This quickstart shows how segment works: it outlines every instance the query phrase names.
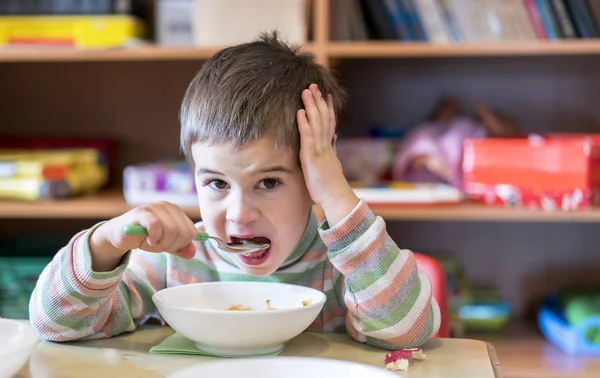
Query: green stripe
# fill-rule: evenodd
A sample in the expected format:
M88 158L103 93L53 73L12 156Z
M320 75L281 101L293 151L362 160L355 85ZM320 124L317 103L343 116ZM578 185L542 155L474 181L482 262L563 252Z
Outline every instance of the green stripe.
M350 246L337 250L329 250L328 253L328 257L332 260L336 258L338 256L342 254L347 251L350 247Z
M50 296L44 296L42 300L42 307L45 314L55 323L61 326L69 328L73 330L78 331L90 325L85 324L80 320L71 320L74 315L70 314L65 314L61 312L67 309L55 307L53 307L55 304Z
M342 308L345 308L344 296L343 289L343 285L345 278L342 274L340 274L336 282L334 282L334 289L337 297L336 299Z
M298 259L307 252L314 243L315 240L318 235L318 227L316 219L311 208L309 213L305 228L301 237L297 245L289 256L282 265L288 264L288 263Z
M403 302L393 311L384 318L380 319L368 319L364 321L363 328L363 332L368 333L382 330L400 322L405 319L406 316L411 310L418 299L421 288L420 280L418 278Z
M352 279L347 281L347 285L351 288L353 292L358 292L366 289L379 279L384 276L398 256L398 248L394 243L379 262L378 272L369 270L364 272L361 272L359 267L357 272L353 272L351 276L356 277L358 273L364 273L360 279ZM379 258L376 256L372 258Z
M405 345L397 345L390 343L386 340L382 340L370 337L366 337L366 343L369 345L380 348L392 350L396 350L400 348L404 348L421 347L433 334L433 311L430 306L429 316L430 315L427 323L425 327L421 331L415 340L412 341Z
M131 315L132 304L131 301L131 293L128 289L127 284L123 281L122 280L119 284L119 290L124 300L127 304L127 309L130 315Z
M88 306L92 306L97 300L96 298L89 296L81 294L74 288L70 278L72 278L67 274L68 270L67 266L69 266L67 262L62 260L66 260L66 253L62 254L61 265L59 268L60 279L63 286L64 287L60 289L56 288L63 298L62 291L64 290L65 295L74 297L80 300ZM43 289L43 293L48 293L53 289L47 288ZM46 285L52 284L52 280L47 280Z

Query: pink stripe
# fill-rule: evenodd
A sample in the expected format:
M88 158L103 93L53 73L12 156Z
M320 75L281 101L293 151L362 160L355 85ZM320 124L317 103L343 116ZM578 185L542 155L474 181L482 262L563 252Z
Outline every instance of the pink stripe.
M189 275L185 273L178 270L173 269L169 269L167 273L167 276L183 284L198 283L205 282L199 278L195 276Z
M323 322L324 324L328 324L332 321L337 318L344 318L346 315L346 310L345 312L342 308L336 307L334 308L333 308L323 312Z
M356 228L366 216L370 210L366 203L361 200L361 204L353 215L345 220L339 227L334 227L328 232L323 235L322 239L328 246L340 240Z
M118 291L115 291L111 298L112 302L111 309L103 319L93 326L94 333L97 333L99 331L106 335L112 335L111 330L116 318L117 310L117 297Z
M371 241L368 245L362 252L357 254L352 258L344 262L339 269L341 272L346 274L350 272L354 272L358 270L364 262L370 259L374 259L383 253L388 251L382 251L382 247L385 240L387 236L386 230L382 228L378 233L375 239Z
M160 280L156 273L156 269L150 264L146 261L138 254L134 254L132 257L132 261L135 265L137 263L142 271L144 272L148 280L148 284L155 290L160 290Z
M429 317L430 301L428 301L427 305L419 315L416 321L413 326L406 330L407 331L403 334L393 338L387 339L385 341L392 344L400 346L405 346L413 343L417 338L428 323Z
M374 297L360 304L362 310L366 312L374 310L388 302L399 293L406 284L412 272L416 271L416 262L414 258L409 258L398 272L386 290L384 290Z

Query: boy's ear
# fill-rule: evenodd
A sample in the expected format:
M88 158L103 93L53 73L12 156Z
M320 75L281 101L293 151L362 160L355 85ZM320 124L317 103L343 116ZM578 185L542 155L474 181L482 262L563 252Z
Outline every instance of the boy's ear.
M336 134L334 134L332 142L332 146L335 152L337 153L337 141L338 135Z

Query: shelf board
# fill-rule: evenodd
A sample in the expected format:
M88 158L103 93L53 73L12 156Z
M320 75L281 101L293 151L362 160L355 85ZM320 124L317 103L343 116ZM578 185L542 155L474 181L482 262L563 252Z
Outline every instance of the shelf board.
M518 209L507 208L499 206L488 206L476 204L460 204L458 205L426 206L386 206L370 205L373 212L388 220L455 221L471 221L514 222L600 222L600 209L596 209L581 211L563 211L549 212L540 210Z
M36 48L32 47L0 49L0 62L65 62L126 61L172 61L195 60L206 60L222 48L220 47L207 48L193 47L168 47L153 45L127 48L79 50L71 48ZM312 51L314 47L310 44L302 46L302 51Z
M498 358L503 376L507 378L542 378L546 377L559 378L591 378L600 376L600 360L598 356L570 355L566 354L546 340L544 336L532 325L527 325L518 322L510 325L508 330L499 334L479 335L467 335L466 338L478 339L490 343L494 348Z
M91 195L73 199L63 200L55 200L28 202L24 201L0 201L0 218L10 219L35 218L88 219L105 219L117 216L132 208L126 203L122 193L117 190L107 190L95 195ZM197 208L185 208L185 213L194 218L199 218L199 212Z
M303 51L313 52L318 51L328 57L336 59L391 58L454 57L540 56L563 55L600 55L600 40L562 40L560 41L529 41L525 42L457 44L435 44L415 42L377 41L362 41L332 42L320 45L308 44L301 47ZM167 47L149 44L137 47L89 50L78 50L70 48L10 48L0 49L0 62L58 62L115 61L161 61L206 60L221 48L181 47Z
M326 46L326 50L331 58L352 58L356 59L369 58L413 58L436 57L474 57L527 56L574 55L595 55L600 54L600 40L564 40L560 41L530 41L524 42L456 44L405 43L390 41L332 42Z
M535 210L510 209L472 204L462 204L460 205L426 206L389 206L371 205L371 209L377 214L388 220L439 221L480 221L503 222L600 222L600 209L574 212L547 212ZM94 219L103 219L119 215L131 208L125 201L123 195L119 190L104 190L100 194L66 200L44 201L29 202L25 201L0 201L0 218L9 219L55 218ZM186 208L185 211L190 217L199 218L199 211L195 208ZM322 213L316 208L317 217L322 218Z

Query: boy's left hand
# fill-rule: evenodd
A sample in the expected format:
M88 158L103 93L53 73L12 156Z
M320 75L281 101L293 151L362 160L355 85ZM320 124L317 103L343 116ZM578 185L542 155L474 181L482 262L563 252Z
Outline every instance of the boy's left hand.
M297 112L297 119L301 142L300 151L300 158L305 180L310 196L315 203L321 206L330 225L335 225L345 218L354 208L359 201L343 174L342 167L335 150L334 143L336 123L332 98L324 99L316 84L311 84L309 88L302 92L304 107Z

